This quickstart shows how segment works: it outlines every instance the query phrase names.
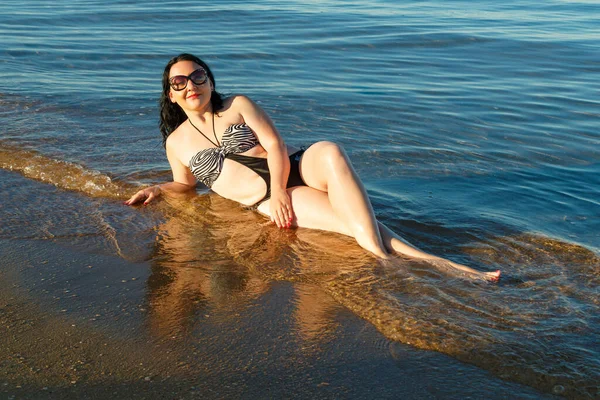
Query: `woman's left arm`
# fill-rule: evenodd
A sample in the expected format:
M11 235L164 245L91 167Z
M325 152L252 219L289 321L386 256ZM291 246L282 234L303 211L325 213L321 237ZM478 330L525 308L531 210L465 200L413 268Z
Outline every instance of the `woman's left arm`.
M255 103L245 96L236 96L234 103L246 123L256 134L260 143L267 153L267 161L271 178L270 218L280 228L286 228L290 226L293 218L293 211L292 204L286 189L290 166L286 145L268 115Z

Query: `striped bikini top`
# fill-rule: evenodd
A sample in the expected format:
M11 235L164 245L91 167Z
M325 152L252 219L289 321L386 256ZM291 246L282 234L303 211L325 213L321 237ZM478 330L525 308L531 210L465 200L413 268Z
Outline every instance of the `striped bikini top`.
M242 153L247 151L259 144L258 140L252 130L244 123L240 124L233 124L228 127L224 133L220 145L215 133L216 144L211 140L192 124L198 131L212 143L216 147L200 150L190 161L188 166L197 179L210 188L219 176L223 168L224 160L228 155Z

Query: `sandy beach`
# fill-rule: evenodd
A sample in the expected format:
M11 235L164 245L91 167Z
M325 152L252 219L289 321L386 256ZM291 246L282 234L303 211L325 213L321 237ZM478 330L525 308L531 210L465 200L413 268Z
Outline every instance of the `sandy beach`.
M221 272L186 267L176 275L153 268L151 261L130 261L93 250L86 252L83 244L76 245L64 238L28 238L26 223L19 228L21 238L0 240L3 267L0 273L0 324L4 332L0 338L0 397L13 399L190 398L407 398L515 398L544 398L537 390L497 378L485 371L436 352L423 351L386 339L368 322L361 319L335 301L316 284L269 279L238 266ZM31 192L52 196L52 203L74 203L81 196L28 180L14 173L2 172L2 205L15 204L9 185L28 186Z
M436 353L415 350L409 346L388 341L370 325L335 305L330 305L336 329L329 338L299 343L288 336L292 318L289 314L295 287L289 284L274 284L255 308L232 317L205 315L206 325L193 335L155 336L147 334L143 309L124 309L124 317L99 318L99 314L87 314L81 310L58 309L51 303L41 301L11 273L2 273L1 321L6 333L0 340L2 398L53 399L139 398L143 399L182 398L403 398L510 398L517 393L519 398L547 398L533 389L496 378L484 371ZM98 267L129 267L113 259L101 260L70 254L74 261L86 264L93 261ZM105 299L97 298L96 303L106 303ZM117 280L109 283L117 285L123 282ZM58 257L47 262L63 261ZM64 252L59 247L50 251Z

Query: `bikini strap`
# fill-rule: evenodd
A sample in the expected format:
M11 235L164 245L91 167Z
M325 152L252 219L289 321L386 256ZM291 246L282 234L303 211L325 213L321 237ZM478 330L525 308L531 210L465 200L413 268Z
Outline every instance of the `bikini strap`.
M197 127L192 123L191 118L187 118L192 126L203 136L216 147L221 147L221 144L220 144L216 135L215 129L214 118L214 113L212 113L212 127L213 133L216 143L214 142L209 138Z

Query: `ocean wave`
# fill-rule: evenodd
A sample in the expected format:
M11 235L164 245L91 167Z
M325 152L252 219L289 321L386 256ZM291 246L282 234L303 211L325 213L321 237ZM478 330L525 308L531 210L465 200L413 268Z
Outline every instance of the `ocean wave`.
M0 142L0 168L17 172L28 178L51 184L62 189L81 192L92 197L101 197L121 199L130 195L136 186L125 182L114 181L108 174L86 168L78 164L45 156L35 151Z

